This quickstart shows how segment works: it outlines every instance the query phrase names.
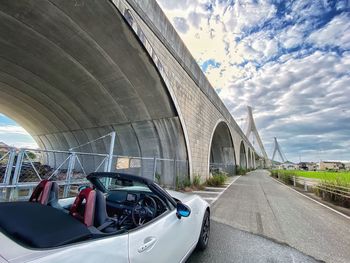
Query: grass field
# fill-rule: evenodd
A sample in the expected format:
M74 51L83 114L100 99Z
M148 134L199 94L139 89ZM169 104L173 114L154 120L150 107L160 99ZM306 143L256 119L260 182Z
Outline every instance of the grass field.
M278 173L281 174L291 176L297 176L301 177L310 178L320 179L321 181L325 181L339 185L346 186L350 186L350 172L344 172L324 171L315 171L287 170L278 170Z

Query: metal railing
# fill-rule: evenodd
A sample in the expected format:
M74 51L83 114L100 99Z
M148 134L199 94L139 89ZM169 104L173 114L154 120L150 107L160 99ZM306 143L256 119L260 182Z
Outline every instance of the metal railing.
M47 150L39 149L16 149L12 148L0 158L0 200L23 200L29 198L33 190L40 181L44 179L48 179L57 182L60 189L59 193L61 198L63 198L76 195L78 186L88 184L86 177L90 172L107 171L112 171L119 172L141 176L155 181L162 186L167 188L174 189L185 180L189 180L188 160L183 160L149 157L139 157L101 154L66 151Z
M170 189L176 189L182 186L190 184L189 165L187 160L172 159L168 158L127 156L103 154L67 151L63 151L36 149L16 149L12 148L0 158L0 200L24 200L29 198L33 190L40 181L44 179L48 179L57 182L59 186L59 194L60 198L64 198L77 195L77 187L90 183L86 179L87 175L92 172L101 172L112 171L140 176L153 180L163 187ZM210 163L210 172L214 174L220 172L233 176L236 172L236 165L232 164Z
M11 149L1 158L0 169L1 172L0 177L1 181L0 186L0 198L3 200L18 200L29 197L34 187L43 179L49 179L57 182L60 186L60 192L62 197L68 197L75 193L75 189L72 194L71 187L75 185L87 184L86 176L91 172L98 171L107 171L108 163L108 154L100 154L76 152L35 149Z
M296 187L302 188L305 192L311 192L315 193L323 199L338 203L344 206L350 207L350 187L338 185L334 183L323 180L313 178L309 178L301 177L290 174L291 175L278 173L274 172L276 173L272 173L272 176L284 182L284 183L292 185Z

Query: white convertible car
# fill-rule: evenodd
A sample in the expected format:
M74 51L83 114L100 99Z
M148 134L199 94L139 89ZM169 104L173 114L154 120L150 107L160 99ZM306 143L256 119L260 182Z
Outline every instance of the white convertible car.
M208 243L210 228L210 212L208 203L195 195L189 195L173 191L165 191L152 181L140 177L116 173L92 173L87 178L91 183L91 187L86 187L81 190L76 198L58 199L58 186L55 182L44 180L37 186L28 202L12 202L0 203L0 263L11 262L51 262L77 262L81 263L96 262L108 263L125 262L184 262L196 247L201 250L205 249Z

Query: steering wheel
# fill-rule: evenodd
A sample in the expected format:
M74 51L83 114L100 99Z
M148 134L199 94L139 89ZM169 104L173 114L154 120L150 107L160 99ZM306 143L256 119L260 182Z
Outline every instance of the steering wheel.
M135 226L139 226L155 218L157 210L157 205L155 200L150 196L146 195L137 202L132 211L132 219Z

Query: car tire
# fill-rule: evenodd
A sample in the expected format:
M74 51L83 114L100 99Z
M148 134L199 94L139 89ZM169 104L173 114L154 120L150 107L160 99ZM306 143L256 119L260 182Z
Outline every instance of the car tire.
M196 249L201 251L205 250L208 245L210 234L210 214L208 210L207 209L204 215L201 230Z

